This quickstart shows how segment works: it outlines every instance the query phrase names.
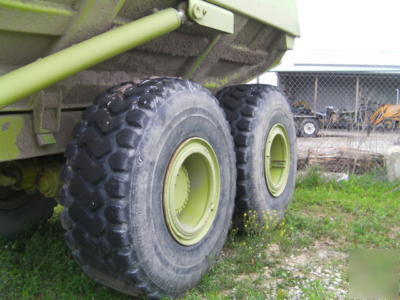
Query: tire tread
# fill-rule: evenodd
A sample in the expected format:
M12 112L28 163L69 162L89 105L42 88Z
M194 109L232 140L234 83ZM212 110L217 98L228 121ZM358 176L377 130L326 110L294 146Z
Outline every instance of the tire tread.
M236 225L241 226L243 215L246 211L252 210L252 188L251 167L249 163L250 151L254 139L253 124L257 121L255 115L261 101L266 101L269 97L265 94L276 93L281 93L277 87L268 85L258 84L252 85L239 85L227 87L218 92L216 96L227 115L231 126L231 131L234 138L235 146L237 169L237 191L235 204L236 206L234 216Z
M62 217L62 224L66 231L65 238L69 247L73 250L73 256L88 275L103 284L131 295L146 295L152 298L159 298L166 296L164 291L155 286L140 267L140 263L131 245L132 241L128 231L128 220L127 211L131 162L141 158L135 150L144 134L158 108L169 94L188 88L198 92L210 93L197 84L174 78L160 78L145 81L138 85L129 82L110 89L104 94L96 99L95 104L87 109L83 115L83 119L73 131L73 141L68 145L66 155L67 160L63 173L63 186L61 194L61 202L65 207Z

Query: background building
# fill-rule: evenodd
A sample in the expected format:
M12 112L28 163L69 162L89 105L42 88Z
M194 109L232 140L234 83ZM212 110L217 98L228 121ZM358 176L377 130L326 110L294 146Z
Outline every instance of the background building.
M356 111L361 104L367 105L398 104L400 95L400 72L395 69L388 68L381 66L337 66L319 65L317 66L307 65L284 69L276 69L277 83L287 96L290 101L307 101L315 111L324 111L327 106L334 106L341 109Z

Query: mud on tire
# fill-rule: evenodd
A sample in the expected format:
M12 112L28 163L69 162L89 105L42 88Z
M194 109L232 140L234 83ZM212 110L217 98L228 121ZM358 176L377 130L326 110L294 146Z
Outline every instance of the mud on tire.
M67 230L66 239L74 257L88 275L105 285L131 295L146 295L152 298L179 295L196 284L219 253L226 239L234 206L236 173L233 143L228 124L217 101L207 90L192 82L176 79L167 78L146 81L137 86L127 83L111 89L97 99L94 105L88 108L74 133L74 140L66 150L67 162L63 174L62 203L66 208L62 216L63 227ZM201 241L192 246L183 246L174 239L167 228L163 211L163 185L168 164L175 150L184 140L194 136L201 137L212 145L218 158L221 172L221 186L218 212L211 228Z

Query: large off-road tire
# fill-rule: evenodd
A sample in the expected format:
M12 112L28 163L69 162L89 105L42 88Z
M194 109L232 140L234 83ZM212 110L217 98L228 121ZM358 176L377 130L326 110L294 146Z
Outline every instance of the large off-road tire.
M0 188L0 237L7 239L15 239L26 235L26 234L34 232L38 225L44 222L52 216L54 207L57 203L52 199L46 198L39 193L29 194L24 191L16 191L9 188Z
M94 105L87 109L80 124L74 132L74 139L66 151L67 162L63 174L62 203L66 208L62 216L63 225L66 230L66 239L74 257L88 275L105 285L131 295L144 295L154 298L165 296L174 297L195 286L222 249L230 226L234 205L236 174L234 148L229 125L217 100L207 90L192 82L176 79L167 78L146 81L137 86L127 83L111 89L97 99Z
M305 137L316 137L318 134L320 130L320 125L318 120L317 119L307 118L302 121L301 124L300 128L301 134L300 136Z
M295 181L297 164L296 135L293 117L286 99L277 88L269 85L256 85L241 85L228 87L220 91L217 96L224 108L231 126L232 133L234 137L237 162L237 191L235 215L235 222L239 227L243 225L243 216L246 211L256 211L261 218L277 217L280 221L292 197L295 186Z

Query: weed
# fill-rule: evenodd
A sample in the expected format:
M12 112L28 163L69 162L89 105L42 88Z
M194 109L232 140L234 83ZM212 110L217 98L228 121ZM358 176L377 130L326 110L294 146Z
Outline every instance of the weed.
M348 286L347 263L347 253L353 248L377 248L400 249L399 225L400 221L400 195L399 182L395 183L385 182L380 174L374 173L359 176L351 175L348 181L337 182L324 180L321 176L321 170L312 170L304 176L298 179L293 203L289 207L285 219L275 212L260 216L254 212L248 212L244 219L245 229L243 234L238 233L237 229L232 229L221 256L195 289L188 292L183 298L188 299L291 299L295 298L314 299L332 299L339 295L345 295ZM61 208L57 208L55 216L44 226L32 236L14 242L0 241L0 294L2 299L130 299L130 298L101 286L86 276L73 260L63 240L63 232L58 218Z

